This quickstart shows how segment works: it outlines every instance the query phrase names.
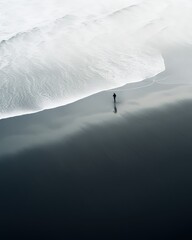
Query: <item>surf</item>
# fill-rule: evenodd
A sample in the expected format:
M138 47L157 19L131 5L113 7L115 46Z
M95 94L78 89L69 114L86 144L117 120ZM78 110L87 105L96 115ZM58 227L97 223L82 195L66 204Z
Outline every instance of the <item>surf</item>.
M122 0L117 3L115 0L95 1L90 0L40 1L32 0L29 5L27 0L7 1L0 0L0 12L4 19L1 23L0 28L1 32L0 45L0 118L3 118L35 112L68 104L98 92L122 86L128 83L137 82L156 75L165 70L164 60L161 53L162 48L169 48L178 44L191 43L192 34L186 24L191 18L192 4L187 0L166 1L136 0ZM13 13L14 25L9 20L5 31L5 23L6 17L4 13L10 9L17 11L23 5L24 14L18 15ZM22 22L27 13L29 17L26 22ZM182 16L182 20L178 21L178 16Z

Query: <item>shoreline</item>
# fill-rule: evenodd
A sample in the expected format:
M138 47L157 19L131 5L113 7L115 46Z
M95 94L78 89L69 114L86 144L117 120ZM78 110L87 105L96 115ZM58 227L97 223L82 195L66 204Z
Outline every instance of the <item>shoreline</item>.
M53 143L62 139L66 140L77 133L82 131L88 125L96 126L108 123L118 122L125 115L136 115L145 110L146 111L154 110L164 106L174 105L175 101L186 101L190 100L190 88L182 85L160 85L154 82L154 78L137 83L129 84L116 89L115 91L117 95L116 109L114 109L114 105L112 97L113 90L110 90L98 93L82 99L74 103L56 108L46 110L31 114L13 117L14 118L2 119L0 122L0 130L1 134L0 139L0 157L7 154L14 154L18 152L38 146L42 146L46 144ZM183 96L179 96L181 91L186 92ZM156 100L154 96L155 94L161 100ZM116 114L113 112L117 111Z
M52 110L39 114L27 116L18 118L17 125L14 119L10 120L12 127L8 124L1 136L1 140L6 136L8 140L4 147L8 144L7 149L9 153L0 156L1 222L0 233L10 236L11 232L27 236L30 231L32 240L34 235L45 237L61 237L65 239L114 239L123 239L127 238L136 239L163 239L170 239L183 236L183 238L192 236L191 227L192 200L191 189L192 150L191 146L192 118L192 99L177 100L178 92L182 92L179 86L154 93L152 88L151 94L140 88L136 99L132 99L131 108L127 109L123 96L117 101L118 109L117 114L113 113L113 106L112 102L106 106L96 105L87 109L94 102L99 99L103 102L100 94L73 105L74 111L67 115L67 111L71 111L71 107L57 109L57 117L56 121ZM157 95L175 97L171 104L164 103L156 108L150 107L149 102L154 103ZM139 105L149 94L151 98L145 102L146 107ZM33 136L33 141L29 141L29 135ZM52 142L44 141L52 138ZM104 109L98 113L97 109ZM85 112L81 111L84 105ZM185 93L189 92L188 86ZM144 99L141 95L145 92ZM25 142L28 146L22 146ZM0 150L2 154L2 143ZM82 122L77 126L78 121ZM33 129L28 127L33 125ZM10 155L11 147L13 151ZM77 109L81 109L78 113Z
M118 112L114 114L113 91L107 91L96 94L69 105L33 114L6 119L0 121L0 210L1 214L0 223L0 233L6 237L11 235L11 239L16 236L25 236L25 239L34 239L37 235L47 239L61 238L69 240L86 239L192 239L192 209L191 205L192 199L191 191L192 187L191 171L192 167L192 85L178 85L177 75L186 73L184 67L178 68L180 62L175 66L171 65L166 72L146 81L116 89L117 99L116 107ZM161 82L167 76L170 82L177 84L166 85L156 83Z
M7 116L0 118L0 121L3 120L11 118L20 117L27 115L41 113L39 112L53 110L59 108L65 107L69 105L74 104L78 102L84 100L82 99L86 99L90 97L101 93L106 92L114 91L119 89L124 88L127 86L136 85L141 83L144 82L144 83L150 79L152 79L163 72L163 71L159 73L158 73L153 77L143 79L135 82L131 82L115 87L115 86L111 88L104 89L97 92L91 93L74 101L71 101L65 104L58 105L52 106L54 107L45 108L35 111L31 111L24 113L18 113L16 114L12 113L13 115Z

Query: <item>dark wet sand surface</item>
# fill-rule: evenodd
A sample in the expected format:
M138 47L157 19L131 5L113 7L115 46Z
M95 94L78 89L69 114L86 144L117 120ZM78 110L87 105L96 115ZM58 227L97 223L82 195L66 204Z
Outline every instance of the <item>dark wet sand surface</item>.
M66 107L35 114L0 121L1 136L0 167L0 232L3 237L10 236L12 240L16 235L28 239L90 239L192 239L192 100L185 95L182 87L182 98L177 92L181 92L179 87L166 88L158 86L162 90L151 93L138 97L140 93L138 89L135 99L128 99L129 105L124 101L123 94L118 93L117 114L113 114L113 106L111 102L104 110L102 105L97 104L91 109L94 99L99 101L97 96L111 95L111 93L102 93ZM190 88L186 88L187 95ZM167 97L167 102L163 101ZM146 105L141 105L144 101Z

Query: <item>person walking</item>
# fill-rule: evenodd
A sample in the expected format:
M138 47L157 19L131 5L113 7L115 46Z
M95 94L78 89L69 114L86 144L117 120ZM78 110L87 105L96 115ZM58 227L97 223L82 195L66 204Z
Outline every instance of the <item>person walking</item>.
M116 101L116 94L114 92L113 96L114 100L114 104Z

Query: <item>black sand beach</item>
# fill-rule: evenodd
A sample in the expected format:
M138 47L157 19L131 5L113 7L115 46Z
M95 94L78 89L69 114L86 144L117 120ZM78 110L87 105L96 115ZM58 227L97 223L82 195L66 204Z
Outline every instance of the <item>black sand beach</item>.
M115 90L117 95L116 114L114 110L112 95L113 91L102 92L66 106L33 114L1 120L0 126L0 233L3 239L14 239L19 236L19 239L167 239L192 239L192 233L192 191L192 177L191 173L192 165L192 85L170 84L162 84L164 77L169 76L170 80L177 75L169 66L169 74L163 73L156 77Z
M172 239L190 239L192 235L191 229L192 199L192 179L191 175L192 163L192 102L189 96L192 88L181 86L167 86L154 84L150 87L131 90L126 104L123 96L124 92L118 92L117 113L113 113L113 105L112 101L106 106L99 104L93 107L93 102L104 101L102 95L111 100L111 92L100 93L67 106L30 115L8 119L0 120L1 136L0 187L1 196L0 201L1 222L0 229L1 235L7 236L19 234L29 240L41 236L42 239ZM147 85L151 80L136 84L135 87ZM142 107L143 98L146 102ZM129 85L128 89L134 87Z

